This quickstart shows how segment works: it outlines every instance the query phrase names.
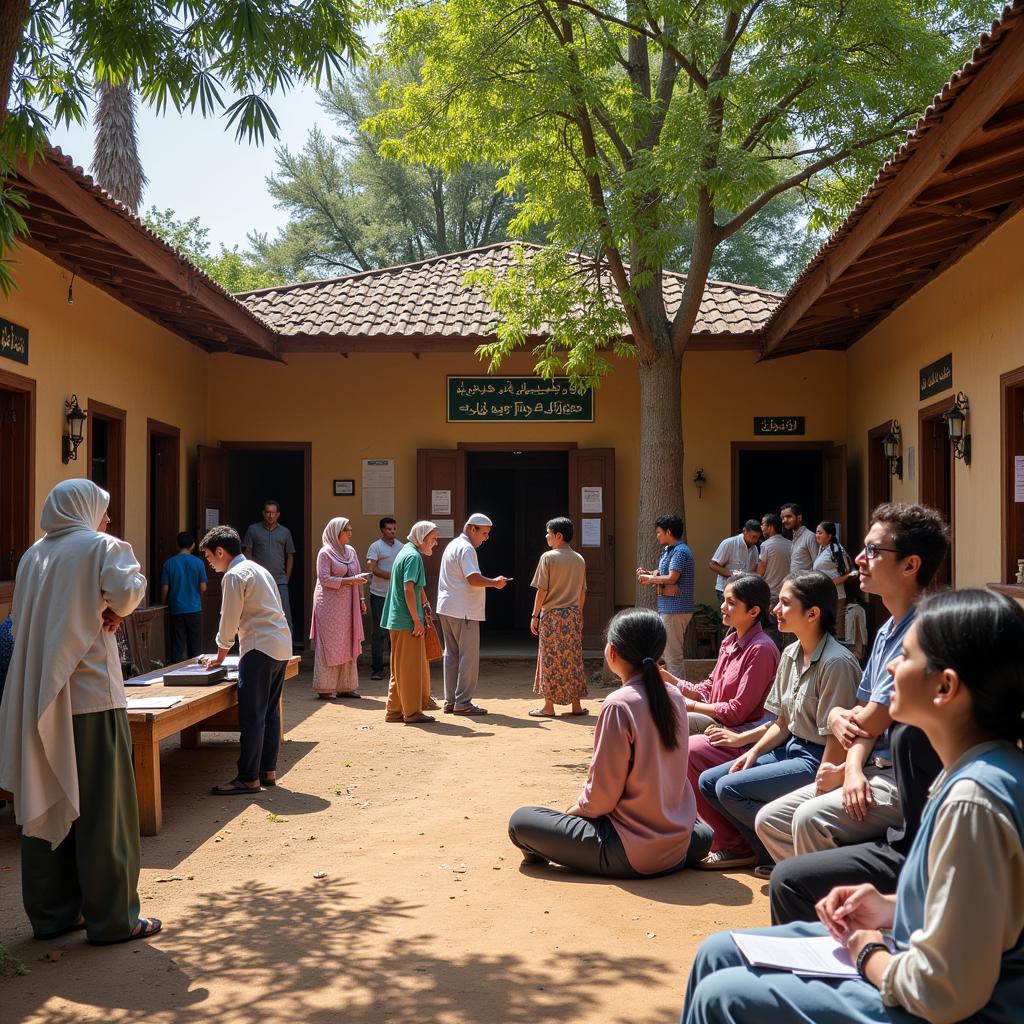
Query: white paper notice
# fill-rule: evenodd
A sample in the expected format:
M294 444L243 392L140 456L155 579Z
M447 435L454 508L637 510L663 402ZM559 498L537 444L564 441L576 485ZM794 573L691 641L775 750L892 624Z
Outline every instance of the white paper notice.
M220 525L220 514L218 508L205 508L204 529L208 531L219 525Z
M751 966L786 970L803 975L823 977L857 977L857 971L845 948L830 936L789 938L732 932L731 936L740 952Z
M431 515L451 515L451 490L431 490Z
M438 529L438 539L450 539L454 537L454 519L438 519L434 521Z
M1024 455L1014 455L1014 499L1015 503L1019 503L1024 502Z
M362 461L362 514L367 515L394 515L394 476L395 464L393 459L371 459Z
M581 510L584 513L603 513L603 487L582 487Z
M127 706L129 711L136 710L160 710L169 708L175 706L184 699L180 696L169 696L165 697L148 697L144 698L128 699Z
M598 518L583 518L581 524L581 547L601 547L601 520Z
M909 481L914 481L916 477L916 451L914 446L909 446L907 450L906 462L907 466L907 476Z

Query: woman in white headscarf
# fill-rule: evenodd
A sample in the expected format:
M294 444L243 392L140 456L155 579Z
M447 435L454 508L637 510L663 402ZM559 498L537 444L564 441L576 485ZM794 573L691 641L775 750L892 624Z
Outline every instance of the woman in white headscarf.
M140 918L137 888L140 858L138 811L124 689L114 630L141 602L147 585L130 545L105 533L109 495L90 481L74 479L57 483L45 501L40 524L45 535L24 554L17 569L12 612L15 646L0 711L0 786L14 792L17 822L22 826L22 898L36 938L47 939L84 926L90 943L104 944L151 936L161 929L159 920Z
M356 698L361 696L358 690L357 660L361 652L364 635L363 618L366 612L366 601L361 588L370 575L361 572L358 554L350 544L352 528L348 518L338 517L329 521L322 535L323 545L317 557L317 581L315 586L310 637L314 642L314 664L313 689L321 700L335 697Z
M420 520L411 528L407 543L392 563L391 576L382 614L382 625L389 630L391 643L391 674L384 721L409 724L431 723L436 720L422 712L429 703L430 671L424 643L424 631L430 620L430 605L425 591L426 577L423 558L432 554L438 540L438 529L434 523Z

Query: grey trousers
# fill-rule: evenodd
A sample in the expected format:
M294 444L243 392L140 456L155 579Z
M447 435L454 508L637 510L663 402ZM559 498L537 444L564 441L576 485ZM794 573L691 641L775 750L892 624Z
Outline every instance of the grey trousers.
M277 584L283 609L292 638L294 639L295 633L292 617L292 613L289 594L289 586L286 582Z
M689 736L703 735L708 727L720 725L718 721L710 716L703 714L689 711L688 716Z
M480 621L452 617L439 613L444 642L443 674L444 680L444 702L455 707L464 707L470 704L476 689L479 675Z
M667 640L664 655L665 662L669 672L679 678L685 678L685 666L684 653L685 635L692 617L692 613L660 613L667 632Z
M568 815L546 807L532 806L521 808L514 812L509 822L509 838L515 846L534 859L550 861L583 873L612 878L632 878L657 877L639 873L630 865L621 841L609 817L589 819L576 815ZM712 828L697 819L694 826L687 854L681 862L658 875L672 874L708 856L713 836Z

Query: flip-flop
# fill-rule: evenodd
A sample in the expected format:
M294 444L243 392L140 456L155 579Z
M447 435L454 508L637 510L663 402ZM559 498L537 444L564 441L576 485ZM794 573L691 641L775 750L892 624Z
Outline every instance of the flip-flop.
M584 708L577 712L570 711L563 713L563 717L576 717L585 716L589 715L589 709Z
M260 778L260 785L267 787L272 787L277 785L276 775L274 778L267 777L265 774L261 773Z
M226 787L219 785L212 787L210 791L212 795L232 795L249 794L251 795L260 793L261 789L259 785L252 787L240 783L235 780Z
M146 939L155 935L162 930L162 923L159 919L153 918L140 918L138 919L139 931L121 939L106 941L97 941L89 940L89 944L94 945L112 945L140 939Z
M452 714L463 716L478 716L488 714L488 710L473 704L469 704L464 707L455 707Z
M531 717L540 718L554 718L557 716L553 713L549 713L543 710L543 708L533 708L528 711L528 715Z

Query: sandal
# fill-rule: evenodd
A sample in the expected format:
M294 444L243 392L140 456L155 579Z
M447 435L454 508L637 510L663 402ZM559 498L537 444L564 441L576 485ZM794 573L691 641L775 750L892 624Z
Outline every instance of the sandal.
M49 941L58 938L75 931L86 929L86 922L83 916L79 916L79 918L72 924L56 932L44 935L33 934L33 938L38 941Z
M111 945L141 939L147 939L162 931L162 922L155 918L140 918L134 930L125 938L106 941L97 941L89 940L89 945Z
M489 712L481 707L475 705L471 703L463 707L455 707L452 712L456 715L461 715L472 716L485 715Z
M404 723L405 719L401 713L386 715L385 718L385 723L398 724Z
M340 692L334 695L337 699L359 699L363 696L357 690L353 691Z
M268 787L277 786L276 773L260 773L260 785Z
M547 712L542 708L533 708L528 711L528 716L536 718L555 718L556 714Z
M424 710L437 710L441 709L441 705L431 696L428 701L424 706Z
M257 794L261 791L261 787L258 782L256 786L250 786L236 779L225 786L219 784L212 787L210 791L212 795L226 795Z
M693 866L700 870L730 870L756 866L758 858L754 853L747 854L733 850L719 850L711 853Z
M564 716L569 717L576 717L585 716L589 715L589 710L586 708L581 708L581 711L569 711L564 713Z

